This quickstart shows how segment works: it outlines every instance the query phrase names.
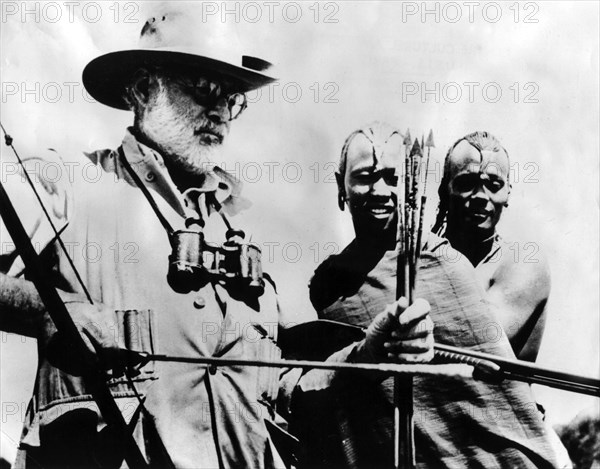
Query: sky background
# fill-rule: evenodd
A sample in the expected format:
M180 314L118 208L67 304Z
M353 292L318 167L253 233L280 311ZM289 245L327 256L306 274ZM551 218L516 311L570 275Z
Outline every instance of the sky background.
M333 174L345 136L358 127L375 120L386 121L419 137L433 128L436 146L431 153L428 221L433 221L445 152L456 139L474 130L487 130L500 139L511 157L513 192L499 230L507 240L528 245L534 260L538 249L548 258L553 276L547 328L538 362L542 366L597 377L599 373L599 90L598 2L482 2L473 8L462 2L308 2L236 3L208 2L179 6L195 9L199 26L216 20L236 29L245 54L259 56L275 63L280 84L249 94L250 107L234 125L219 164L240 177L253 204L239 222L263 247L263 267L275 277L287 319L298 322L312 317L307 284L318 263L353 239L349 213L338 211ZM86 164L81 151L118 147L132 116L99 104L83 93L81 70L94 57L114 50L135 48L141 26L160 3L116 2L2 2L1 26L1 119L22 155L34 154L44 148L55 148L67 162ZM2 395L2 448L7 454L18 439L35 372L35 341L3 333L0 345L0 391ZM536 386L536 399L546 406L551 423L564 424L583 411L598 411L598 399ZM3 162L14 158L2 147Z

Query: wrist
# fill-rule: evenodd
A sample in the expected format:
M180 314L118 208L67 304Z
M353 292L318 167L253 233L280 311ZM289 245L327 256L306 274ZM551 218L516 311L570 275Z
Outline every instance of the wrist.
M371 347L367 346L366 339L363 339L354 346L351 352L348 357L348 362L355 363L378 363L379 361L375 355L372 351Z

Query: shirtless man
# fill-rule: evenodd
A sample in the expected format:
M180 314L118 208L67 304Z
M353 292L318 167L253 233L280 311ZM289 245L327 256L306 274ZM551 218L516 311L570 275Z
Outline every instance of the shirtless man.
M467 135L455 142L448 152L445 161L443 178L438 190L440 201L436 222L433 231L449 240L452 246L468 258L475 268L477 277L487 293L487 300L508 339L517 358L534 362L539 352L547 315L546 307L550 291L550 275L548 263L534 243L507 242L500 237L496 229L503 210L508 204L511 188L509 177L510 166L508 154L495 137L485 132L478 131ZM546 420L548 433L558 460L558 467L572 467L566 450ZM538 404L538 408L543 412L543 407Z
M550 290L550 276L548 264L534 243L508 243L497 234L496 228L503 210L508 204L511 187L509 179L509 156L496 138L486 132L477 131L461 138L448 151L445 161L443 178L439 188L440 203L436 222L433 231L446 237L453 247L467 257L476 269L477 275L487 293L487 298L511 344L517 358L535 362L539 350L546 318L546 306Z
M398 160L403 156L400 132L387 124L373 123L352 132L343 146L337 177L339 208L350 212L356 237L338 254L329 257L316 270L310 285L310 298L319 318L371 329L378 312L395 298L397 262L395 210ZM506 468L556 468L557 463L543 422L527 384L508 380L498 384L458 377L438 377L414 376L415 453L417 468L442 467L460 469L467 467ZM394 386L391 378L312 370L302 375L292 392L290 428L300 439L303 451L299 468L335 467L340 468L393 468ZM496 319L494 312L488 308L469 260L449 246L449 242L430 233L423 248L414 295L429 302L435 342L512 358L512 347L505 335L492 342L478 332ZM358 341L333 353L327 361L362 362L369 355L359 354L365 343ZM372 353L369 361L385 362L385 355Z

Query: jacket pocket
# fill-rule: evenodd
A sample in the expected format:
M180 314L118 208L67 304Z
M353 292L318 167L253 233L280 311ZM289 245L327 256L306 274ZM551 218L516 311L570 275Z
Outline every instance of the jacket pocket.
M155 327L153 310L147 309L143 310L116 310L117 318L118 332L117 341L120 347L137 352L142 352L150 354L155 354L155 342L153 332ZM133 381L140 382L156 379L154 362L150 361L138 370L137 374L132 377ZM115 386L121 391L127 389L128 385L126 378L123 376L109 380L111 388ZM126 385L124 389L122 385Z

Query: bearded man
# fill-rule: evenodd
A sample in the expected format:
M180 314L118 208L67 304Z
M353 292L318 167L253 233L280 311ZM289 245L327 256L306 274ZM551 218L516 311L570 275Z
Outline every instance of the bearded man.
M22 194L14 200L32 239L44 246L43 259L52 269L52 283L58 287L89 348L87 357L75 356L62 342L31 282L22 278L26 273L16 251L3 256L0 294L2 330L38 338L39 362L34 393L28 411L15 467L122 467L126 449L102 418L80 373L93 362L113 370L109 387L145 459L154 467L210 468L283 466L272 445L265 423L274 417L273 400L277 390L277 374L272 368L234 367L211 369L199 364L150 362L126 379L116 369L122 366L120 349L182 357L215 357L272 360L279 356L275 342L279 312L273 286L267 281L261 292L242 291L224 276L198 277L203 259L188 259L195 251L184 243L186 239L201 240L202 231L210 242L223 243L226 228L220 214L235 214L242 206L238 182L211 163L229 132L231 123L247 107L245 93L274 81L266 72L271 64L261 59L242 55L227 24L200 22L198 13L163 11L147 21L141 30L140 48L102 55L88 64L82 76L85 87L96 100L113 108L133 111L134 121L117 150L101 150L86 155L103 176L91 183L77 177L72 190L62 181L37 180L66 246L84 254L73 257L74 271L65 252L60 250L47 224L29 202L19 178L6 184ZM244 235L232 229L226 233L229 249ZM93 299L94 305L86 303L85 294ZM167 282L167 258L171 263Z
M372 329L376 311L395 298L397 257L396 238L396 168L403 153L400 131L376 122L351 133L343 145L337 177L340 209L350 209L356 237L340 254L332 256L317 268L310 285L311 300L320 318L337 321ZM515 467L555 468L555 459L528 385L509 381L496 384L456 377L431 377L415 375L414 380L414 411L416 460L418 468ZM324 373L313 370L303 375L293 390L291 406L291 428L297 433L304 448L303 467L393 468L394 403L393 379L345 373ZM448 241L430 234L423 247L417 279L415 296L428 301L436 342L514 358L507 338L491 342L486 339L485 328L497 318L485 303L483 294L468 260L450 247ZM345 361L363 361L368 359L358 353L364 345L361 340L335 353L328 360ZM382 361L388 359L384 353L370 355L369 360Z

